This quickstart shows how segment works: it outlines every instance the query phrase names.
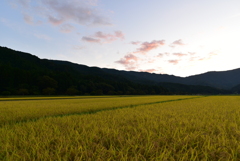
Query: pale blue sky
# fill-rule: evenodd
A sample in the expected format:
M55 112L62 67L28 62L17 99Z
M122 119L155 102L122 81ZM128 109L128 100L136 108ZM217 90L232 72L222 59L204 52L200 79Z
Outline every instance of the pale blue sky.
M187 76L215 70L227 70L236 68L240 68L239 60L240 48L239 42L240 36L240 0L187 0L152 0L148 1L144 0L123 0L119 1L109 0L2 0L0 3L0 46L5 46L17 50L27 52L42 58L65 60L80 64L124 70L145 71L157 73L171 74L179 76Z

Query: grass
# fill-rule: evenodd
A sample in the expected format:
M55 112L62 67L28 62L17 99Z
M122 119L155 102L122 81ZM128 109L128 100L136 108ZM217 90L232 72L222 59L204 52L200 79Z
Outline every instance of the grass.
M240 96L211 96L207 97L165 96L157 96L153 97L109 98L103 98L74 100L62 100L58 105L66 103L62 108L72 107L76 104L88 105L96 111L98 106L111 109L115 102L115 107L120 107L129 105L130 108L107 110L91 114L79 115L72 115L60 117L54 117L57 112L56 100L42 100L40 104L49 103L49 108L56 109L48 113L48 117L38 117L42 115L37 115L38 120L13 124L17 120L12 117L12 121L7 121L0 129L0 160L95 160L183 160L181 161L190 160L240 160ZM32 104L21 107L28 109L37 102L25 101ZM28 119L34 116L25 112L23 116ZM13 104L19 101L7 102L18 107L23 104ZM35 106L35 108L39 108L46 109L41 106ZM83 106L78 106L80 111ZM0 110L3 109L2 103ZM76 102L71 104L70 102Z

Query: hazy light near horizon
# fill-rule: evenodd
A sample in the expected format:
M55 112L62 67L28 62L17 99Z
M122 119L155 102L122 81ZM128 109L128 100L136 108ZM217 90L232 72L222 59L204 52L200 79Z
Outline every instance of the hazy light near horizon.
M238 43L240 38L240 10L239 12L240 1L236 0L228 0L230 1L218 0L187 1L174 0L164 1L152 0L151 3L143 0L134 1L82 0L14 0L2 0L0 7L1 11L0 18L0 28L2 32L0 40L0 45L9 47L13 49L31 53L41 58L56 59L62 59L85 65L112 68L123 70L146 71L145 72L171 74L181 76L187 76L215 70L219 71L239 68L238 57L240 50Z

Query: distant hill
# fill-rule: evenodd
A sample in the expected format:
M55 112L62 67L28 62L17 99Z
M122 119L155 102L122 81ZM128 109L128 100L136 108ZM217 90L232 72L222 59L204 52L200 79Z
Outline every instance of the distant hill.
M189 85L195 85L208 86L220 89L224 89L229 90L240 84L240 69L231 70L227 71L213 72L209 72L202 74L186 77L179 77L171 75L163 74L153 74L145 72L122 71L120 71L112 69L103 69L105 72L113 74L123 76L133 81L140 82L144 82L151 81L157 83L167 82L170 83L175 83Z
M90 67L65 61L41 59L33 55L4 47L0 47L0 95L67 95L116 95L120 95L159 94L227 94L239 91L240 77L240 69L223 72L210 72L203 74L184 78L171 75L161 74L153 74L145 72L121 71L113 69ZM236 89L233 91L230 89Z

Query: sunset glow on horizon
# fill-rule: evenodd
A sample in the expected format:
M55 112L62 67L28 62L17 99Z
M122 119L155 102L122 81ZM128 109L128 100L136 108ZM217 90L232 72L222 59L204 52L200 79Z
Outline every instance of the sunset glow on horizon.
M0 28L1 32L0 41L0 45L20 51L27 52L42 58L71 61L75 63L104 68L112 68L120 70L137 71L141 71L160 74L168 74L185 77L210 71L222 71L240 68L239 60L240 48L239 42L240 36L240 0L199 0L195 1L187 0L174 0L164 1L154 0L150 1L140 0L127 1L127 0L118 1L100 0L4 0L0 2Z

